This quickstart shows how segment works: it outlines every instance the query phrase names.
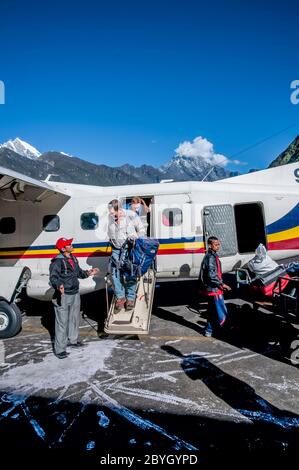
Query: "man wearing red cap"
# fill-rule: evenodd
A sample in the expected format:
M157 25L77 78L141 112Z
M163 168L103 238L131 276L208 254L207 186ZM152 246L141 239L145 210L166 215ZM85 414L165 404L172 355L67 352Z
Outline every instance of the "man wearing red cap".
M59 238L56 243L56 247L61 253L53 258L50 265L50 282L55 291L53 299L55 314L55 338L54 349L56 356L60 359L66 358L68 354L66 351L67 345L74 347L79 347L84 344L78 340L80 315L80 304L79 283L78 278L87 278L98 273L99 269L95 268L85 271L80 268L77 258L72 254L73 248L72 243L74 239Z

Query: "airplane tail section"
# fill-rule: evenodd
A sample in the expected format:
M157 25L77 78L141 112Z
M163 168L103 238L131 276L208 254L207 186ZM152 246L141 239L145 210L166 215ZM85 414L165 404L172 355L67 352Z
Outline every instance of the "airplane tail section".
M255 184L266 185L299 186L299 161L294 163L284 165L266 169L238 176L217 181L217 183Z

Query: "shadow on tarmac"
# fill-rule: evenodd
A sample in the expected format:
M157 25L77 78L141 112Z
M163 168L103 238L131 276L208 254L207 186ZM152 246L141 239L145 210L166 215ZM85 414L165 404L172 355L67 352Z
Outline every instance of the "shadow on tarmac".
M100 458L107 456L139 456L163 454L170 455L195 454L201 466L216 463L227 463L231 468L244 467L245 463L260 463L261 457L266 464L282 462L286 463L296 457L299 429L290 425L296 417L270 406L271 410L278 413L273 420L257 420L250 422L237 422L216 419L190 414L177 414L163 413L153 410L129 409L134 419L128 419L116 408L63 400L59 401L42 398L38 396L22 397L15 397L20 403L13 407L5 393L0 393L0 409L2 416L0 424L1 447L9 457L10 465L17 462L38 463L61 463L61 458L67 458L68 462L91 461L98 463ZM239 410L239 406L249 406L251 410L261 406L256 401L259 397L246 384L225 374L217 368L201 358L183 355L173 348L163 350L182 358L182 368L192 380L203 380L213 392ZM223 390L225 380L227 391ZM245 396L238 397L238 392ZM232 390L236 385L238 390Z
M232 408L247 418L259 421L260 420L274 424L283 428L295 427L299 428L299 415L277 408L257 394L253 388L241 380L228 374L204 357L197 354L184 355L177 349L172 346L164 345L161 349L177 357L181 358L181 367L188 377L193 380L200 380L206 384L214 394L227 403Z

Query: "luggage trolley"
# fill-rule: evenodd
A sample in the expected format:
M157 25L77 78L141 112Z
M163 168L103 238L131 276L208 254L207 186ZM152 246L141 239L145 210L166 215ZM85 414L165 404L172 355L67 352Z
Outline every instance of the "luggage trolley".
M107 275L105 279L106 283L106 292L107 316L104 328L104 331L109 334L135 334L140 335L149 333L150 321L154 296L156 279L156 274L155 270L151 268L142 276L138 278L136 292L136 300L133 310L126 311L124 307L119 313L114 313L116 298L114 294L112 300L109 306L108 288L111 283L110 275Z
M237 283L237 287L244 286L248 287L248 292L252 297L267 298L271 298L273 294L277 289L277 281L279 277L283 277L283 282L281 282L281 289L285 288L290 278L286 273L284 266L280 265L274 269L264 274L257 275L253 273L247 268L243 268L237 269L236 273Z

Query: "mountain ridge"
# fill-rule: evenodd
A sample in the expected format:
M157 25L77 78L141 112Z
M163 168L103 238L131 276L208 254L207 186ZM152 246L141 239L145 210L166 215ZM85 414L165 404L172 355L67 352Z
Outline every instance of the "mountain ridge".
M118 167L113 167L103 164L95 164L63 152L51 151L41 153L36 149L26 142L17 138L0 145L0 165L4 166L32 177L43 180L50 174L57 175L53 178L63 182L105 186L152 183L157 183L165 179L172 179L176 181L186 181L191 180L200 181L204 178L210 181L232 176L232 173L218 166L213 166L202 157L187 157L175 155L165 164L157 168L143 163L139 168L129 164L124 164Z
M117 167L112 167L108 165L91 163L78 157L69 155L64 152L52 151L41 153L35 148L19 138L0 144L0 165L40 180L45 180L49 174L55 175L54 179L68 183L73 183L106 186L140 184L157 183L162 180L185 181L213 181L237 175L236 172L229 171L218 165L213 165L200 156L188 157L175 154L169 161L157 168L147 164L143 164L139 168L127 163ZM299 161L299 136L297 136L286 149L271 162L268 168ZM248 172L257 171L253 169Z
M290 163L294 163L299 160L299 134L284 151L278 155L278 157L273 160L269 166L269 168L279 166Z

